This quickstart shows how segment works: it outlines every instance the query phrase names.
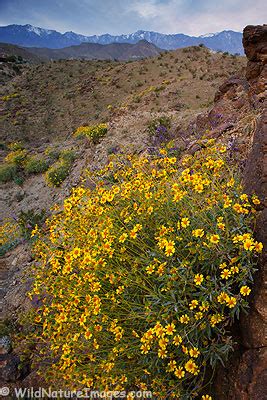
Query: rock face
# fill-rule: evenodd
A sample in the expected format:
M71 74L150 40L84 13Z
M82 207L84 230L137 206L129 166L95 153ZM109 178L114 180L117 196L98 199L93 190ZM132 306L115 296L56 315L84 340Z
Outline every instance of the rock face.
M247 77L250 84L250 94L254 106L263 111L259 118L256 131L253 140L252 149L247 161L244 173L244 182L247 193L256 193L262 201L262 210L257 222L256 229L257 240L262 241L264 248L258 272L255 278L254 293L249 314L241 319L241 328L244 350L238 370L236 385L236 398L244 400L262 400L266 398L267 367L267 340L266 336L267 328L267 292L266 288L267 276L267 134L266 89L265 91L267 76L267 25L262 26L249 26L245 28L243 41L246 54L248 58Z
M267 293L266 289L267 273L267 142L266 82L267 76L267 25L262 26L247 26L244 30L243 42L248 61L246 75L247 81L242 83L238 80L227 81L220 89L215 100L220 104L225 101L227 96L233 95L241 84L245 92L244 102L248 111L253 109L257 116L250 146L244 168L243 176L245 191L250 194L256 193L261 200L261 211L257 220L255 237L264 244L264 250L258 268L253 289L253 296L250 303L250 310L248 315L242 315L236 338L239 346L224 369L219 369L215 383L215 398L219 400L261 400L266 399L267 361L266 335L267 329Z
M252 103L255 107L259 107L263 104L266 108L266 90L267 68L267 24L262 26L248 26L244 29L243 36L243 44L245 51L245 53L248 59L246 74L246 77L250 84L250 88L249 92Z
M267 25L252 26L248 26L244 29L243 34L243 44L246 56L248 57L248 61L246 76L249 81L254 78L258 78L264 68L265 68L267 59Z

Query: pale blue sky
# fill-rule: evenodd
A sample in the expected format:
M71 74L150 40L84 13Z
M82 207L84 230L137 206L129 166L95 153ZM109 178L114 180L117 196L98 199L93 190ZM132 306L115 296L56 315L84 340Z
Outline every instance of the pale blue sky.
M145 30L151 30L166 33L184 33L192 35L197 35L229 29L241 31L246 24L260 24L267 23L267 9L265 0L0 0L0 25L17 24L30 24L63 32L72 30L77 33L81 33L86 35L108 33L115 34L130 33L140 29Z

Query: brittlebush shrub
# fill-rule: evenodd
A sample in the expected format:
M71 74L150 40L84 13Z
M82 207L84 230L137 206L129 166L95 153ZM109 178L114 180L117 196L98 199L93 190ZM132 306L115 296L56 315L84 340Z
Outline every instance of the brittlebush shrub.
M43 158L35 156L27 158L24 167L25 172L31 174L36 174L46 172L49 166L49 165L48 161Z
M159 157L137 157L119 158L97 173L90 175L97 185L94 190L78 187L47 223L48 236L41 236L34 249L39 262L35 269L36 279L30 296L36 296L43 301L34 318L35 330L32 339L36 339L41 357L50 364L45 373L50 383L65 380L68 387L77 388L85 386L95 390L151 390L156 399L191 399L200 395L203 399L210 398L202 389L206 368L214 368L218 361L224 360L231 349L231 339L228 332L232 321L247 307L256 255L262 250L262 244L254 240L251 225L254 213L253 204L260 201L254 196L251 200L244 194L238 180L227 166L224 147L207 147L192 157L188 157L179 162L175 157L169 157L163 149Z
M23 163L27 156L27 151L24 149L20 149L12 151L5 157L5 161L8 163L14 164L18 166L22 166Z
M9 149L13 151L22 150L24 149L24 147L23 143L19 141L20 142L11 142L8 146Z
M16 221L9 219L5 219L0 226L0 257L4 256L7 251L8 251L18 243L20 238L20 232L17 225Z
M62 150L59 155L59 159L71 165L72 165L75 160L76 156L75 152L73 150L69 149L65 150Z
M62 183L69 175L71 171L72 164L74 163L76 156L75 152L74 151L69 149L70 150L64 150L59 153L59 157L58 161L51 165L47 171L45 177L46 181L50 186L59 187Z
M8 182L12 180L16 177L17 167L15 164L8 163L4 163L0 165L0 183L4 183Z
M46 182L47 182L49 186L59 187L62 183L68 176L70 172L71 165L64 161L62 160L55 163L51 166L50 166L46 172L45 176Z
M74 136L78 138L85 137L91 140L92 140L93 143L97 143L107 132L108 127L106 123L102 123L100 124L89 126L82 126L78 128L77 129L74 133Z

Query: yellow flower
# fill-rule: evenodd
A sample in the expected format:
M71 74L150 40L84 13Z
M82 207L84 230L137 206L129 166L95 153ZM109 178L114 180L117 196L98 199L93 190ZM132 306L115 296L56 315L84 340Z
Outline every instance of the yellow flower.
M92 333L91 332L87 330L84 335L87 340L88 340L92 337Z
M227 279L226 280L231 276L231 271L230 273L229 269L224 269L221 274L221 278L223 279Z
M137 235L137 233L134 229L130 231L129 235L131 239L136 239Z
M227 183L227 187L232 187L235 183L235 181L232 177Z
M146 270L149 275L150 275L154 272L155 268L155 266L154 265L150 265L146 267Z
M182 367L179 367L175 369L174 374L178 379L182 379L185 375L185 372Z
M185 367L186 371L191 372L189 373L196 374L198 371L198 367L196 363L195 363L193 359L190 359L185 365Z
M168 364L168 368L167 370L171 372L175 370L176 368L176 364L177 364L175 360L171 360Z
M192 231L192 235L195 237L203 237L204 235L204 230L202 229L197 229Z
M194 317L195 317L196 320L199 320L203 318L203 313L199 311L200 312L195 313Z
M254 245L253 240L252 240L248 238L248 239L245 240L243 245L245 250L250 251L252 251L254 247Z
M190 222L188 218L182 218L181 221L181 226L184 228L188 227L190 224Z
M234 308L237 302L237 301L235 297L229 297L226 301L227 306L230 308Z
M202 274L196 274L194 278L194 281L196 285L201 285L202 281L203 283L204 278Z
M240 291L241 295L246 296L248 296L250 294L251 290L248 286L242 286L240 289Z
M165 245L165 253L167 257L168 257L174 254L175 250L175 245L174 241L169 241L171 242L167 242Z
M255 194L254 196L253 194L252 199L253 204L258 205L261 203L257 196Z
M212 400L212 397L208 395L202 395L201 400Z
M240 197L241 200L247 202L248 201L248 197L247 194L242 194Z
M127 233L123 233L119 238L119 242L122 243L124 243L128 236Z
M177 336L174 336L173 340L173 344L177 346L182 343L182 337L179 335L175 335Z
M214 234L210 236L209 241L214 244L217 244L219 242L220 238L220 236L215 234Z
M150 346L146 343L144 344L142 344L141 347L141 353L143 354L147 354L149 352L150 348Z
M259 253L262 252L263 246L264 245L260 242L255 242L255 243L254 247L255 251Z
M82 314L79 320L80 325L84 325L84 324L86 321L86 315L84 314Z
M196 300L192 300L189 305L190 310L192 310L196 308L198 304L198 301Z
M161 339L160 337L159 343L159 347L163 349L166 349L166 347L169 341L166 337L162 337Z
M225 196L224 209L225 207L225 209L230 207L232 203L232 200L227 196Z
M234 266L230 268L230 271L232 274L240 272L239 271L239 267L238 266Z
M187 323L191 320L190 319L187 314L183 314L185 315L182 315L179 319L182 324L189 324Z
M40 323L42 319L40 315L37 315L34 320L36 323ZM65 322L67 319L66 315L65 317L64 315L64 321L61 322Z
M198 357L200 353L198 349L195 347L194 348L189 350L189 353L191 357L196 358Z
M225 228L225 224L220 222L217 224L217 225L219 229L223 230L224 232Z
M77 247L75 247L72 252L73 259L74 258L75 258L79 257L81 253L81 249Z
M188 350L186 346L182 345L182 350L184 354L188 354Z
M165 263L161 263L157 269L157 273L160 277L161 276L163 275L165 270L166 262Z
M221 293L221 294L217 296L217 301L222 304L228 300L229 298L228 294L224 292Z
M158 350L158 357L164 359L162 358L166 358L167 356L167 351L165 349L161 348Z
M148 206L147 212L149 215L153 212L153 208L151 205L149 208Z
M158 337L163 337L165 334L165 330L162 325L158 322L157 323L154 328L154 331Z
M175 327L174 323L170 323L172 324L168 324L165 328L165 331L167 335L173 335L173 334L175 331L176 330Z
M233 209L238 213L243 213L243 206L242 208L241 204L237 203L233 205Z
M217 313L218 314L213 314L210 318L210 323L213 328L216 324L217 324L223 320L223 316L222 315Z

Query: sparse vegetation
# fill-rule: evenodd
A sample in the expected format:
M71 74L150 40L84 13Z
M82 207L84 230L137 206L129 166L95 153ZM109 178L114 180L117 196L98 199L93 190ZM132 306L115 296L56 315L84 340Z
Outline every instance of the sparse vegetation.
M92 126L108 120L118 108L119 104L127 103L135 109L150 112L154 106L154 96L157 92L159 102L155 110L162 109L169 111L175 110L175 98L172 93L179 89L183 91L183 101L193 110L198 109L201 103L207 103L213 99L216 88L224 80L221 76L214 77L208 82L200 83L197 72L193 77L186 67L190 67L192 71L197 71L201 66L207 75L225 72L227 77L233 69L238 70L246 61L241 57L236 57L234 69L232 65L232 57L223 58L222 54L210 54L208 49L199 47L191 47L185 50L181 49L165 53L159 57L126 63L99 61L64 60L32 66L21 75L13 89L7 88L7 93L3 92L7 97L19 92L21 101L3 101L2 105L5 115L5 121L3 133L8 140L20 140L27 135L30 141L39 138L42 131L42 138L57 139L73 131L72 119L76 126ZM201 92L203 97L202 102L194 96L196 91ZM163 79L170 82L167 86L162 83ZM113 111L107 109L108 105L112 105ZM36 118L45 114L45 118ZM49 103L48 115L46 109Z
M59 160L51 166L50 166L45 175L46 181L50 186L59 187L62 183L68 176L70 172L71 167L70 163L66 162L63 160Z
M0 181L1 183L5 183L10 181L14 179L16 175L17 169L16 164L6 163L1 165L0 166Z
M37 174L45 172L48 169L49 165L48 161L43 158L35 156L31 157L28 157L25 163L24 168L25 172L29 174Z
M18 217L16 220L16 222L20 230L20 234L23 238L27 240L31 239L33 230L39 228L44 224L47 214L46 210L42 210L39 212L34 211L36 210L30 210L26 211L22 211L20 212Z
M59 159L66 163L71 165L74 161L76 157L76 154L74 150L66 149L67 150L62 150L59 155Z
M150 135L150 141L152 145L153 146L158 147L164 143L165 143L171 139L170 126L171 128L171 120L170 118L166 116L162 116L151 121L148 126L148 130Z
M103 123L99 124L90 126L82 126L78 128L77 129L74 133L74 136L78 138L85 137L89 139L94 143L97 143L101 137L102 138L107 132L108 128L107 124Z
M17 149L19 150L12 151L5 157L5 161L8 163L14 164L18 166L22 166L23 163L26 158L27 154L27 151L24 149Z

